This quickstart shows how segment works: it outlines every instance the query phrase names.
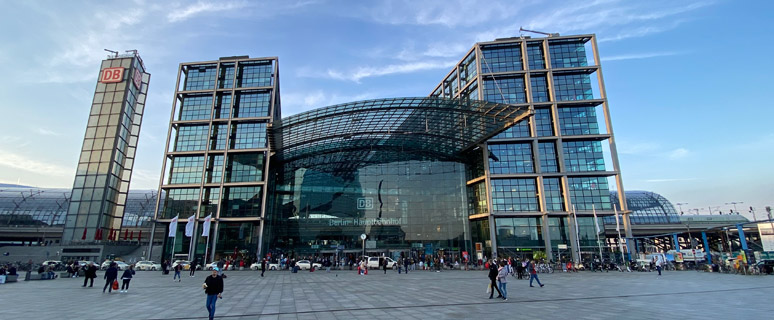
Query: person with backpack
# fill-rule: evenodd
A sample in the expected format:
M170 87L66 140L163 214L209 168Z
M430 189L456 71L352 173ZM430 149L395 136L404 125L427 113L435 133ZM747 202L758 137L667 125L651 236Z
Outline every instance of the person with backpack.
M134 265L129 265L129 266L123 273L121 279L122 277L122 286L120 291L118 292L124 293L128 292L129 284L132 278L135 274Z
M531 284L533 284L533 280L536 280L538 284L542 287L545 285L540 282L540 281L538 277L535 265L535 263L534 259L530 261L529 261L527 265L527 270L529 270L530 276L530 287L535 287Z
M490 280L490 287L491 287L489 299L492 299L494 291L498 291L498 297L496 298L503 298L503 295L498 286L496 282L499 272L496 266L496 263L494 259L489 263L488 269L489 267L489 271L488 276Z

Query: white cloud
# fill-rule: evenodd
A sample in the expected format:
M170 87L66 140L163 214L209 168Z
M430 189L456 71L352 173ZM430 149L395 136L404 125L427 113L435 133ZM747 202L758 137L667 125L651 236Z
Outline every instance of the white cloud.
M647 142L640 142L630 143L622 141L617 143L617 150L619 154L627 154L636 155L651 154L657 151L660 147L659 143Z
M36 160L34 158L30 158L23 155L13 153L6 150L0 150L0 166L3 166L32 173L57 177L66 177L72 175L74 172L74 168L67 168L57 164L48 163Z
M377 77L395 74L402 74L428 70L441 69L445 69L450 68L455 65L457 61L419 61L399 64L394 64L383 66L369 66L359 67L352 70L344 71L329 69L324 72L310 71L307 69L302 69L297 76L304 77L317 77L348 81L352 81L358 83L363 79L373 77Z
M602 57L601 60L604 61L616 61L623 60L644 59L658 57L662 57L678 55L684 54L681 52L652 52L650 53L639 53L619 55Z
M672 182L691 181L698 180L695 178L666 178L664 179L651 179L645 180L646 182L655 183Z
M452 28L460 26L468 27L484 23L492 23L493 21L516 17L526 7L536 2L534 1L506 1L502 2L488 1L455 0L431 1L424 1L402 0L400 1L384 1L375 6L370 2L365 6L351 12L355 17L363 18L380 23L398 25L442 26Z
M684 148L677 148L669 153L668 157L671 159L675 160L684 158L690 155L690 151Z
M38 128L37 130L39 134L47 136L57 136L61 135L61 134L54 131L43 128Z
M322 90L315 90L311 91L305 91L301 93L293 92L282 92L282 108L284 117L310 110L337 104L377 98L379 94L368 92L362 93L355 95L350 95L332 94Z
M167 15L169 22L178 22L183 21L202 13L207 13L240 9L248 6L247 2L241 1L235 2L231 1L225 2L213 2L199 1L184 8L172 9L174 10Z

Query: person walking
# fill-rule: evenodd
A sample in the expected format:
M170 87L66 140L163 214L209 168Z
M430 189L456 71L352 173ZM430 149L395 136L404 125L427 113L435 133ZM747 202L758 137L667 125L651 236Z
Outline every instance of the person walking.
M169 273L168 268L169 270L169 264L166 259L164 260L163 260L161 265L162 269L162 273L166 275L167 274Z
M191 263L190 268L189 277L194 277L196 269L197 269L198 265L198 257L197 259L193 259L195 260Z
M89 287L93 287L93 284L94 280L97 276L96 277L97 267L91 262L86 266L84 268L84 282L82 287L86 287L87 282L91 281Z
M103 288L103 293L105 293L105 290L108 289L108 293L112 293L112 288L113 282L117 280L118 274L118 270L115 262L111 262L103 277L106 281L106 282Z
M660 259L656 259L658 258L654 257L656 268L658 272L658 276L661 276L662 271L663 261Z
M409 267L411 263L411 259L407 257L405 257L403 262L404 264L404 268L405 274L408 274L409 272Z
M493 294L496 290L498 293L498 297L496 298L503 298L503 295L498 286L496 282L499 272L497 268L495 260L492 260L489 264L489 271L488 276L490 280L490 287L491 287L489 300L493 298Z
M534 259L530 261L529 261L527 265L527 270L529 270L530 274L530 287L535 287L531 284L533 284L533 280L536 280L538 284L542 287L545 285L540 282L540 281L538 277L535 265L535 263Z
M129 284L132 278L135 274L134 265L129 265L129 267L125 270L124 271L121 277L122 279L122 286L120 291L118 292L123 293L124 293L128 292Z
M218 261L217 265L218 273L219 276L222 276L223 272L223 267L224 269L225 262L223 258L222 258Z
M215 312L217 299L222 299L222 293L224 289L224 283L223 278L219 274L221 269L217 268L214 268L211 275L206 278L203 286L206 296L206 307L208 311L210 320L214 319Z
M267 267L267 263L266 258L263 258L261 261L261 275L259 276L263 277Z
M385 275L387 273L388 263L387 259L385 258L382 259L383 263L382 261L382 267Z
M174 266L174 273L173 280L174 282L176 278L177 280L177 282L181 282L181 277L180 273L182 269L183 268L181 263L178 263L178 264Z
M510 274L509 268L505 261L501 261L500 266L498 270L497 279L499 284L499 288L503 298L503 300L507 301L507 287L506 289L508 275Z

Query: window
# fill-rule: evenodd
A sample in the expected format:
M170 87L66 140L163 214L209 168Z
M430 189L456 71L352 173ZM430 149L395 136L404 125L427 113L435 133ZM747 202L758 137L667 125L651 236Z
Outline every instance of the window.
M538 211L538 202L535 179L491 179L493 208L494 212L519 212Z
M194 151L205 150L207 141L208 127L207 125L198 125L196 126L180 126L177 131L177 135L175 139L174 151Z
M563 107L558 109L560 129L562 135L582 135L599 134L599 125L597 120L595 107Z
M556 98L557 101L572 101L594 99L590 76L587 74L554 74L553 78L554 82Z
M563 141L563 149L565 166L565 170L571 172L605 171L604 157L602 147L601 141Z
M495 223L496 227L497 243L498 247L544 247L544 243L542 233L542 221L540 217L530 217L528 218L497 218Z
M249 187L230 187L224 188L223 201L221 208L221 217L255 217L260 216L261 212L262 186L251 186Z
M553 126L550 108L536 108L534 118L536 129L537 137L553 136Z
M545 75L531 74L530 78L533 102L546 102L550 100L548 91L548 87L547 80Z
M185 74L185 79L184 90L188 91L191 90L210 90L215 88L215 79L216 65L200 65L198 66L187 66Z
M529 122L525 119L515 124L493 138L496 139L517 138L530 137L530 133Z
M224 155L209 155L207 161L206 168L206 172L205 183L221 183L223 171Z
M554 173L558 172L558 164L556 152L556 147L554 142L540 142L538 145L540 163L541 173Z
M272 61L250 61L246 62L239 62L238 88L272 86L273 82L272 83L273 75L272 73L273 69L273 65Z
M542 43L527 43L527 51L529 63L529 68L532 70L541 69L545 69L545 64L543 52L543 48Z
M564 197L561 188L560 178L544 178L543 180L546 205L546 211L565 211L564 204Z
M488 77L484 79L484 100L491 102L513 104L522 103L526 103L526 90L523 78L507 77Z
M570 199L576 210L591 211L593 206L598 210L611 210L612 208L607 178L605 177L568 177Z
M489 150L489 168L491 174L504 174L527 173L533 173L534 169L532 157L531 143L522 143L518 144L491 144L488 146Z
M219 89L228 89L233 88L234 76L234 72L235 68L233 63L225 63L220 65L220 74L218 78L219 82Z
M232 124L232 134L230 146L231 149L241 149L266 148L266 123L239 123L237 124Z
M562 68L588 66L587 62L585 46L585 42L578 40L562 40L558 41L549 41L549 49L552 68Z
M229 125L225 124L212 125L212 130L210 134L210 150L221 150L225 149L229 131L228 130L228 126Z
M268 91L242 91L237 94L234 106L233 117L236 118L261 117L265 117L269 116L270 92Z
M199 183L201 180L202 172L203 156L180 156L172 159L172 164L170 170L170 174L168 184L188 184Z
M510 43L508 44L498 44L481 46L481 51L483 56L482 63L482 71L488 73L510 71L518 71L523 69L522 64L520 43Z
M486 194L486 186L484 181L471 185L467 186L468 197L469 215L483 214L488 213L487 199Z
M161 218L166 219L171 219L178 215L182 217L187 217L195 213L197 209L199 194L199 188L187 188L183 189L175 189L167 190L165 199L163 202L163 208L162 210L163 214Z
M465 86L469 82L475 78L477 74L477 68L475 51L467 56L460 66L460 78L461 86Z
M180 101L180 110L178 120L182 121L193 120L204 120L209 119L212 106L212 94L198 94L196 95L183 95Z
M227 176L226 182L253 182L262 181L263 179L264 153L233 153L228 155Z
M230 117L231 107L231 94L227 93L218 93L217 99L214 110L213 119L227 119Z

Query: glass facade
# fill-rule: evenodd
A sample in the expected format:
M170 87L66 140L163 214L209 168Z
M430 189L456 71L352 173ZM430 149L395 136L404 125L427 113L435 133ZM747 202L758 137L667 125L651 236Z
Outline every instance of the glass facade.
M533 173L534 169L532 153L532 145L529 143L520 143L518 144L492 144L488 145L489 149L489 166L491 174L504 174L527 173Z
M176 256L190 258L189 254L208 261L226 256L243 259L255 259L259 248L259 234L265 209L268 152L267 127L279 113L277 73L277 62L275 58L230 57L221 59L216 63L186 63L180 69L182 88L176 92L175 116L171 120L170 148L164 166L165 178L160 190L166 194L157 216L161 224L168 228L170 219L177 217L180 224L178 231L182 230L187 218L194 215L199 219L193 240L177 241L173 248L170 238L165 239L163 257ZM212 215L213 220L209 235L202 237L202 223L205 217ZM187 241L196 241L191 253ZM207 241L211 241L210 251L205 253Z
M663 224L677 224L681 223L680 217L672 203L670 201L659 194L645 191L626 191L626 200L628 208L631 212L629 215L631 224L636 225ZM604 224L615 225L615 217L604 217ZM611 191L610 194L612 202L617 204L619 201L617 192Z
M117 234L121 229L125 211L125 207L140 130L150 75L145 72L145 67L139 55L132 53L108 58L102 61L99 78L94 95L74 181L71 200L68 204L67 215L62 240L65 244L98 240L117 240Z

